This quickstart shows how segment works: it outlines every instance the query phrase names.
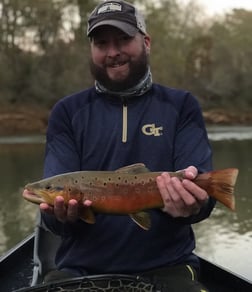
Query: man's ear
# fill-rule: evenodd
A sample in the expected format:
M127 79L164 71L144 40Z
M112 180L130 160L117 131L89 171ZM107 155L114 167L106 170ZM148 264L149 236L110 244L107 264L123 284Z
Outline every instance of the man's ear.
M145 35L144 38L144 43L146 50L147 53L150 53L151 41L150 37L147 35Z

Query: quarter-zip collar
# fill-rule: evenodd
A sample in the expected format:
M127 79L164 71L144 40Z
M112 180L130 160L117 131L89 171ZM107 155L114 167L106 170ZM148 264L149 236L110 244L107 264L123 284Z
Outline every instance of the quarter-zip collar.
M128 137L128 101L133 100L134 97L138 97L143 95L145 93L151 88L152 84L152 77L149 66L148 69L145 75L139 82L136 86L127 90L119 92L111 91L107 89L97 81L95 81L95 88L98 93L106 94L106 96L115 100L120 100L122 103L122 142L126 144Z

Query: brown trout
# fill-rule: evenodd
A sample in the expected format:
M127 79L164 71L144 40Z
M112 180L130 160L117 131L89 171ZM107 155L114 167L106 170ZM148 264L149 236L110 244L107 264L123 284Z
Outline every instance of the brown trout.
M162 208L164 204L156 183L156 178L162 172L150 172L144 164L138 163L121 168L115 171L80 171L61 174L32 183L27 184L25 187L29 192L23 194L24 199L36 204L47 203L53 206L56 196L63 196L66 206L69 200L74 199L78 201L80 218L89 223L95 223L95 217L94 213L103 213L119 215L129 215L135 223L145 229L149 229L151 224L149 215L145 210L156 208ZM239 170L235 168L227 168L229 169L218 170L200 174L194 179L194 183L206 191L208 195L214 198L232 210L235 210L235 201L233 192ZM175 176L182 180L184 177L184 170L174 172L170 172L170 176ZM82 203L86 200L92 201L92 206L84 208Z

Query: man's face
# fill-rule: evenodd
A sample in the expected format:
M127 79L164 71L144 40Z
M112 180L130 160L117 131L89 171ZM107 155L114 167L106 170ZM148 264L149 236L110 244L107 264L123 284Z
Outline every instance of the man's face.
M145 75L149 62L148 60L150 44L150 38L139 33L138 33L132 38L120 30L110 26L102 26L101 28L97 28L91 39L91 53L90 68L94 78L106 88L113 91L120 91L128 89L136 85L141 78Z

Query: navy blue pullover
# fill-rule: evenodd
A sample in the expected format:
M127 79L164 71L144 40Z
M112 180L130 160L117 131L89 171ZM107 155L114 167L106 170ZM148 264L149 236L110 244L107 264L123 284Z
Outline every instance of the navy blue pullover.
M201 110L197 101L189 92L169 88L154 83L150 90L141 96L126 99L109 96L103 93L97 93L94 87L62 99L55 105L51 113L48 125L44 177L50 176L62 173L81 170L114 170L127 165L140 162L145 164L151 171L175 171L193 165L201 172L212 170L211 151L202 116ZM143 230L131 220L129 216L117 216L98 214L94 226L80 220L74 223L59 223L54 216L42 214L43 220L49 229L62 237L62 242L56 256L56 264L58 268L73 271L78 275L106 273L137 273L160 267L184 263L197 265L197 260L192 254L195 247L195 240L191 225L208 217L214 206L214 200L210 199L198 214L187 218L174 218L160 210L150 210L152 226L149 231Z

